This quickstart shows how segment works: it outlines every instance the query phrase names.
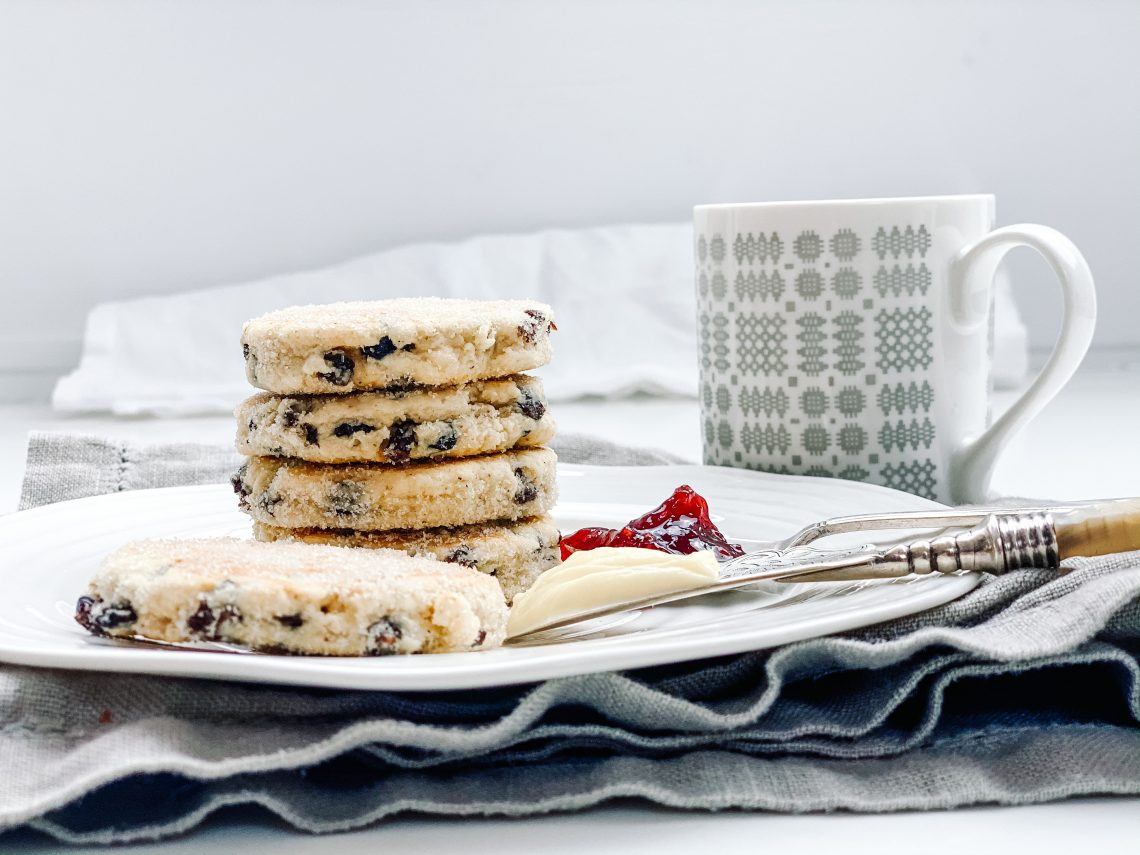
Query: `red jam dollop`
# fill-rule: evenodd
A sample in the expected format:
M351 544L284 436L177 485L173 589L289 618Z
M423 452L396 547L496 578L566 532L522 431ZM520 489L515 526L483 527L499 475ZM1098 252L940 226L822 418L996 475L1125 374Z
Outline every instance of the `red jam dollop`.
M700 550L712 550L720 562L745 554L742 547L728 541L711 519L707 501L688 485L682 485L658 507L639 518L632 520L622 529L584 528L560 539L562 560L574 552L603 547L642 547L674 554L690 554Z

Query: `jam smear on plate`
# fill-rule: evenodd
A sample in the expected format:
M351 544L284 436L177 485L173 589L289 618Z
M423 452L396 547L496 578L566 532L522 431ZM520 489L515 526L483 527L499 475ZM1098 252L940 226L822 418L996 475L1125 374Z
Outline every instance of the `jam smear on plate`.
M603 547L643 547L674 554L688 554L701 550L712 550L720 562L745 554L742 547L728 541L711 519L707 501L688 485L681 485L658 507L620 529L611 529L598 527L586 528L560 538L562 560L574 552Z

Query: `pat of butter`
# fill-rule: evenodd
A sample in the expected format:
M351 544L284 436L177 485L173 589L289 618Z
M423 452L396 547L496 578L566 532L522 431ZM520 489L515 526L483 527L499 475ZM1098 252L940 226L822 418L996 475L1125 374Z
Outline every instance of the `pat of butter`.
M508 622L508 635L518 635L584 611L707 586L718 580L719 566L714 553L704 550L686 555L677 555L649 549L630 547L603 547L572 553L565 562L541 574L529 590L515 596Z

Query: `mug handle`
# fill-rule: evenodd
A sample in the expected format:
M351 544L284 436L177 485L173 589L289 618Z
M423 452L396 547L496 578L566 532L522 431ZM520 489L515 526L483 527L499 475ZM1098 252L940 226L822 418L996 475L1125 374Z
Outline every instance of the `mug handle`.
M1096 320L1096 300L1092 274L1082 254L1068 238L1052 228L1033 224L1021 224L996 229L964 249L952 264L950 296L952 321L958 329L967 330L989 322L990 293L997 266L1010 249L1021 246L1031 247L1046 259L1061 282L1064 300L1064 310L1060 334L1050 357L1035 379L1009 409L978 437L968 441L954 456L950 470L950 491L953 502L985 502L998 455L1015 433L1036 416L1072 377L1090 346Z

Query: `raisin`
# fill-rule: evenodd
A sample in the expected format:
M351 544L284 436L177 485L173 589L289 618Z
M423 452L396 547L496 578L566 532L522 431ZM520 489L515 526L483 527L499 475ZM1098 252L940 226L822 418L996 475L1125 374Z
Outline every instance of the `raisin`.
M243 359L248 360L250 356L250 348L248 344L243 343L242 345Z
M253 433L256 429L256 422L252 419L250 419L247 425L248 432Z
M385 454L388 460L398 463L408 462L410 453L416 442L416 423L410 420L402 420L393 424L389 429L389 435L385 448Z
M368 629L366 654L375 656L395 654L396 650L396 645L403 635L400 626L389 618L385 617L373 624Z
M317 428L313 424L307 423L302 427L304 428L305 440L308 445L319 445L319 433Z
M250 509L247 499L251 492L245 484L244 479L248 469L248 464L243 464L231 478L231 485L235 493L239 499L239 508L246 510Z
M519 487L513 498L515 504L524 505L535 500L538 495L538 490L534 483L529 479L521 468L515 468L514 474L519 483Z
M108 630L133 625L137 620L137 615L131 604L125 601L120 601L106 608L94 615L94 622L101 629Z
M365 357L377 360L380 360L395 352L398 348L389 336L384 336L374 345L361 347L361 351Z
M406 352L411 352L415 351L416 347L415 343L409 343L405 345L400 349Z
M476 568L477 564L469 547L464 544L450 553L444 560L448 563L453 563L470 568Z
M478 633L471 647L477 647L481 645L486 639L487 634L486 630L481 629Z
M546 405L529 389L523 389L521 396L516 405L517 409L525 416L535 421L542 419L546 411Z
M337 386L346 386L352 380L355 364L354 360L343 350L335 349L324 354L324 360L332 370L324 373L317 373L317 377Z
M89 596L81 596L77 602L74 618L78 624L89 631L98 632L92 616L92 609L96 604L96 600Z
M328 507L336 516L352 516L360 512L360 508L364 494L364 488L359 482L347 480L335 483L328 493Z
M364 423L340 423L334 430L334 435L343 438L351 437L354 433L370 433L376 430L374 426Z
M216 613L205 601L201 601L198 608L187 620L187 627L195 637L210 640L217 640L223 637L223 626L228 622L241 622L243 618L240 612L235 606L229 605L224 606Z
M538 337L539 331L545 326L548 332L550 327L548 320L544 314L536 310L530 309L523 311L529 318L517 327L518 334L526 344L531 345L535 343Z
M212 631L215 625L216 621L213 611L205 601L201 601L197 609L187 620L187 627L193 635L200 637L208 636Z
M294 614L276 615L275 620L282 625L286 627L295 629L300 627L304 624L304 619L300 613L292 613Z
M430 444L429 448L441 451L448 451L454 449L457 443L458 435L454 426L450 422L445 424L445 429L435 441Z
M300 417L303 413L303 408L300 402L290 400L286 403L284 412L282 418L284 426L288 428L294 427L299 423Z

